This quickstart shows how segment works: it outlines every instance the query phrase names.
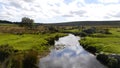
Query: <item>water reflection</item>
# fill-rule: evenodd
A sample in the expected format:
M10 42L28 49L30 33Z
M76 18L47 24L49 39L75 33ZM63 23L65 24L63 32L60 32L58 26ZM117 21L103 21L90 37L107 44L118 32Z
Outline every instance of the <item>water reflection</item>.
M51 50L51 53L47 56L41 59L40 60L39 67L42 68L107 68L101 64L97 61L95 56L86 51L80 46L79 42L80 38L75 36L71 34L68 35L68 36L60 38L59 39L58 41L55 41L55 48Z

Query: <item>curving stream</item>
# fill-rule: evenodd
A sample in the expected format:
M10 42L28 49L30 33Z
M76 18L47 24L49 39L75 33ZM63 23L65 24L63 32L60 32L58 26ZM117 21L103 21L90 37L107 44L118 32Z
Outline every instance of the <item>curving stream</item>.
M75 36L71 34L70 34L67 36L59 38L59 40L57 41L55 41L55 48L53 49L51 49L51 53L47 56L41 59L40 58L39 68L107 68L99 62L97 61L95 56L88 52L83 49L79 42L80 38Z

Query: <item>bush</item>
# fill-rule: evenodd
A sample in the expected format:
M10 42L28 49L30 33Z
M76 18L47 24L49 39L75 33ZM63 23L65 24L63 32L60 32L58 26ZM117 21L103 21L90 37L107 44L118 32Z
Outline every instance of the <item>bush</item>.
M96 32L96 28L95 27L91 27L93 28L86 29L81 32L84 32L88 34L92 34Z
M98 32L100 33L107 34L111 34L109 30L110 29L103 29Z
M107 64L109 68L119 68L118 61L118 60L112 57L111 57L107 60L109 60L108 64Z
M98 51L97 50L95 47L91 46L87 46L85 49L93 54L94 54Z
M7 44L5 45L1 45L0 48L0 62L2 62L12 54L13 54L14 50L13 47L12 47Z
M108 60L109 56L108 58L108 55L103 54L99 54L98 56L97 54L97 60L98 60L102 63L106 65L107 65L109 61Z
M107 66L109 67L107 68L120 68L120 64L119 60L120 62L119 58L114 58L118 55L111 55L99 54L98 56L97 54L97 59L102 63Z
M58 29L56 27L52 26L47 26L48 30L50 33L57 32L58 32Z
M25 54L23 62L23 68L38 68L38 66L36 65L38 61L38 53L36 51L30 50L29 52Z
M12 56L11 56L8 61L7 60L6 66L10 68L22 68L23 63L22 65L23 58L24 60L23 54L17 54Z
M80 32L80 36L83 37L87 36L87 33L83 32Z
M23 51L25 52L22 51L14 50L13 47L12 47L7 44L5 45L1 45L0 48L0 61L5 68L38 68L37 64L38 62L38 55L37 51L32 50L28 51Z

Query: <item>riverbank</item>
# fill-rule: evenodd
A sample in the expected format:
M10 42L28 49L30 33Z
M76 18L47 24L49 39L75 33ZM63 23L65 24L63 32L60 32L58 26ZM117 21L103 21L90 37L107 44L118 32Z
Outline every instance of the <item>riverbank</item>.
M46 34L48 33L44 34L24 34L20 35L7 33L0 33L0 56L1 54L0 59L0 68L6 67L13 68L11 67L20 68L28 68L33 67L31 68L37 67L37 65L39 58L46 56L50 51L49 49L54 45L54 41L58 39L59 37L66 36L66 34L60 33L50 33Z
M94 33L87 36L86 36L80 40L81 45L88 51L92 53L97 56L97 59L102 63L106 65L110 68L119 68L120 66L120 62L119 64L120 60L120 54L119 56L120 52L120 28L112 28L110 29L109 30L109 34L98 33Z

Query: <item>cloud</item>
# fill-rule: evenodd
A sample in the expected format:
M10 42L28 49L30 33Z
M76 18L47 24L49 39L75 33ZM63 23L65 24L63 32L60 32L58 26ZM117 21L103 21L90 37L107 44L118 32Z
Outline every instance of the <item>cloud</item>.
M99 2L104 3L119 3L120 1L118 0L98 0Z
M21 21L22 16L23 17L27 17L32 18L37 22L56 22L71 21L88 20L113 20L120 19L120 8L119 10L120 5L119 0L99 0L95 1L89 0L92 2L90 2L86 0L0 0L0 19L8 20L13 21Z
M66 14L67 15L62 15L62 17L73 17L73 15L69 14L68 15Z
M25 0L23 1L29 2L33 2L35 0Z
M87 12L83 10L78 10L80 11L71 11L71 14L77 15L83 17L81 16L85 16L83 15Z

